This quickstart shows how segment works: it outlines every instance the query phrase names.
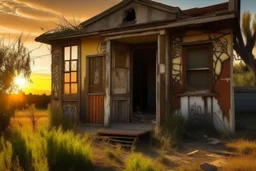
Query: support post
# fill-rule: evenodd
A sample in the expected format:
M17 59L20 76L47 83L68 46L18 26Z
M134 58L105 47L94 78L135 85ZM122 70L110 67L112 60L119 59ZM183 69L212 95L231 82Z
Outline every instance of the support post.
M111 106L111 99L110 95L111 83L111 50L111 42L109 39L106 43L106 51L105 68L105 88L104 105L104 125L105 127L109 127L110 125Z
M156 100L156 118L157 126L163 125L161 124L163 123L165 116L165 96L166 92L165 85L165 76L166 72L165 57L166 50L165 49L165 32L162 32L164 33L158 35L158 42L157 65L157 81L156 85L157 89L156 94L157 99Z

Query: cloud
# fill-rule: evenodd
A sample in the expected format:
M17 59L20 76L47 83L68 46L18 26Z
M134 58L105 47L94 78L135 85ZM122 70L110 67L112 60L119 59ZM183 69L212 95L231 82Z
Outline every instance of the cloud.
M65 15L63 16L67 17L90 18L91 17L120 2L122 0L76 0L75 2L70 0L36 0L38 1L32 0L15 0L15 2L21 3L28 6L32 8L41 9L47 10L52 12L57 13L60 15Z
M20 7L16 9L16 14L23 17L28 18L36 19L41 20L56 20L57 16L56 14L49 11L44 11L36 9L35 9L28 7Z

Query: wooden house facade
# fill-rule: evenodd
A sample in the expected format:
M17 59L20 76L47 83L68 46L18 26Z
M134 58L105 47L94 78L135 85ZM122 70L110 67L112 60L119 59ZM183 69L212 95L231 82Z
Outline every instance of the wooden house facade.
M233 43L235 31L239 27L240 13L240 0L234 0L224 3L202 8L194 8L182 11L179 7L174 7L148 0L123 0L118 4L96 16L80 24L80 31L65 33L46 33L36 38L36 41L52 45L52 106L63 109L63 114L89 124L101 124L105 126L110 126L114 123L127 123L132 122L134 111L144 111L155 115L157 125L161 125L167 116L175 114L182 114L187 121L197 124L201 122L214 125L217 130L222 131L234 132L235 122L232 77L233 79Z

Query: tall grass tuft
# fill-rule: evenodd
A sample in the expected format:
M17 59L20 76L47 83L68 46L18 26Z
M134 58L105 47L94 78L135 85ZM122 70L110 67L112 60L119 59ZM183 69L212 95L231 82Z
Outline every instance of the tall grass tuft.
M13 158L14 160L17 156L18 157L20 166L25 170L28 171L40 170L41 171L47 171L48 169L48 165L46 156L47 152L46 140L41 136L38 133L30 134L28 132L24 132L23 133L21 129L17 129L13 131L12 130L11 141L13 148Z
M91 145L88 141L88 137L82 138L79 136L74 135L74 133L70 131L64 133L62 129L60 128L57 130L53 130L49 132L50 133L45 135L47 140L47 155L49 166L52 170L60 171L67 170L78 170L83 169L85 170L91 168L92 164L92 150Z
M256 157L256 141L252 141L243 139L240 139L236 140L225 145L229 148L243 155L252 155Z
M7 141L8 142L5 142L3 137L1 138L0 147L0 170L4 171L8 171L11 170L12 164L12 147L11 143Z
M158 171L162 170L162 167L159 165L154 165L152 160L148 158L143 157L143 155L139 153L132 153L127 159L125 163L125 170L128 171Z
M173 115L167 117L162 127L156 127L154 133L153 141L155 145L161 149L163 153L167 151L169 151L175 149L177 145L181 140L183 137L185 130L185 122L182 116L180 115Z

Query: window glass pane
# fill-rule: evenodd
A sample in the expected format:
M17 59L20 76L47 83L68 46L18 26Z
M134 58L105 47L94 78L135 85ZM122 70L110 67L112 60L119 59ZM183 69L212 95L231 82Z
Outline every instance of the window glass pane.
M71 72L71 82L77 82L77 72Z
M65 72L71 71L70 70L70 64L69 66L70 62L65 62Z
M75 83L73 84L71 84L71 94L76 94L77 92L77 84Z
M64 54L65 60L70 60L70 47L65 47Z
M204 90L209 89L209 70L204 70L206 71L188 71L187 74L187 86L189 90Z
M202 48L188 49L187 54L187 67L188 69L203 68L209 68L209 49L207 46L206 48Z
M64 84L64 94L70 94L70 84Z
M77 71L77 61L72 61L71 64L71 71Z
M72 59L78 59L78 46L72 46Z
M70 82L70 73L65 73L64 76L65 74L64 78L64 82L67 82L65 83Z

